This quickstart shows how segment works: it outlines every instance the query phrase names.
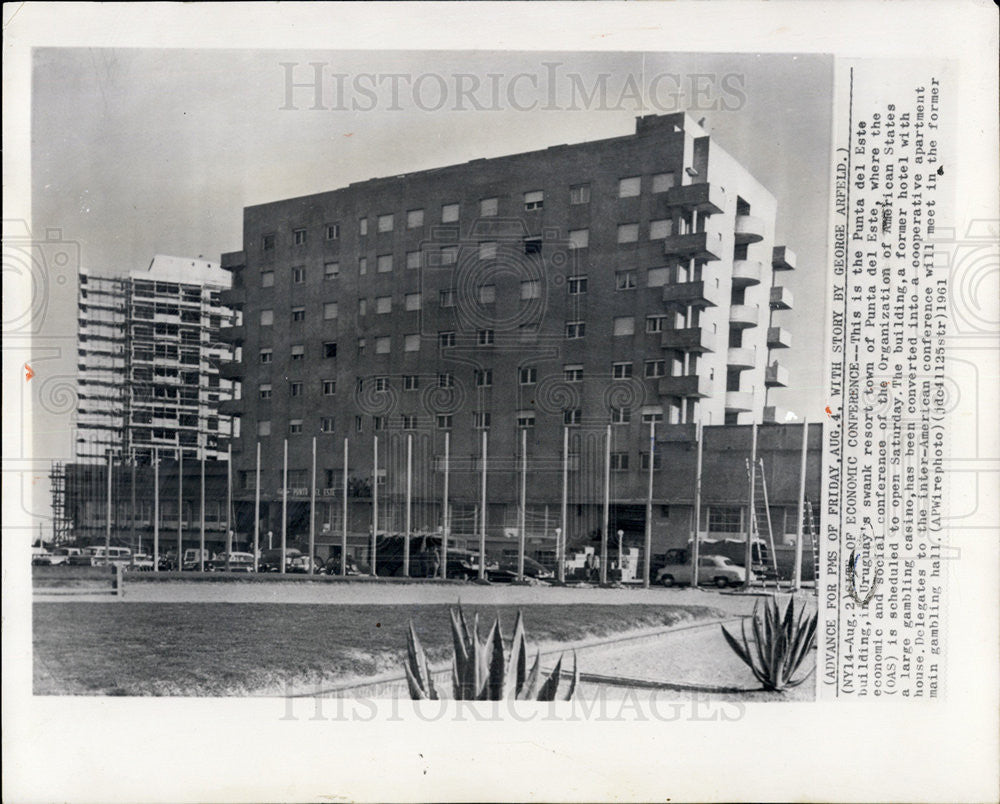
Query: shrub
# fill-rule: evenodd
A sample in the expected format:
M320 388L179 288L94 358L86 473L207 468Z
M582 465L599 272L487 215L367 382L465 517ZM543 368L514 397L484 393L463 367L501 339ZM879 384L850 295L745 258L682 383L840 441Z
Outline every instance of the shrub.
M559 692L562 669L562 655L551 673L542 682L540 652L536 652L535 662L528 670L528 649L521 610L517 615L509 656L505 656L503 636L498 616L484 642L480 642L478 615L474 617L471 630L460 605L457 611L450 611L454 653L452 668L453 697L457 700L502 700L506 698L522 700L555 701ZM413 700L428 699L437 700L439 696L430 672L426 654L410 621L405 669L410 695ZM575 653L573 674L562 700L570 700L575 693L579 677Z
M725 627L721 626L726 641L739 658L750 668L754 675L767 690L780 691L800 685L812 674L812 670L797 680L793 678L807 655L815 643L818 618L818 611L806 616L806 607L802 604L796 619L794 598L790 599L782 615L777 597L773 596L764 607L763 617L759 616L757 603L750 618L753 637L753 645L747 635L746 618L741 624L742 640L736 639Z

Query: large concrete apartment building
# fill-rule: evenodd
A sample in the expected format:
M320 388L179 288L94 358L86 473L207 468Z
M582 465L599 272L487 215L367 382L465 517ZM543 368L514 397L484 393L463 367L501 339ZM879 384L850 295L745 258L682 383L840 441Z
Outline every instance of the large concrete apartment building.
M796 266L792 250L775 242L776 199L685 113L638 118L634 134L351 184L329 192L245 208L242 247L220 260L233 279L219 301L241 311L240 323L220 334L237 348L234 361L222 364L221 377L239 382L240 397L225 408L241 417L240 435L234 440L234 466L243 521L252 523L259 447L262 527L279 532L284 503L291 537L307 530L314 440L316 444L316 529L321 539L343 528L342 489L349 487L348 529L361 549L371 524L372 479L382 499L379 530L402 531L407 461L413 468L411 492L414 529L440 528L445 433L449 438L451 533L472 535L480 528L483 432L488 441L486 526L490 539L502 543L519 521L522 431L527 433L526 525L542 542L557 524L561 500L564 433L568 432L570 540L608 528L642 533L650 460L649 424L655 423L657 444L691 443L697 424L722 433L749 456L749 424L784 420L768 398L769 389L789 382L780 356L792 343L781 316L793 303L779 277ZM690 534L690 510L676 509L678 482L664 461L670 450L653 450L658 548ZM799 427L795 438L778 433L772 439L797 478ZM604 524L602 502L607 451L610 455L612 521ZM819 461L810 461L810 492L818 498ZM796 505L797 483L787 483L788 506ZM740 527L727 512L724 533Z

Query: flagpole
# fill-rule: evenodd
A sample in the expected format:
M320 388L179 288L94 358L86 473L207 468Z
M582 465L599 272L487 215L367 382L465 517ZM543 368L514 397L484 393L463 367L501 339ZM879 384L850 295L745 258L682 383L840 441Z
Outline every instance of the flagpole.
M608 556L608 530L610 526L610 478L611 456L611 424L606 427L605 442L604 500L603 505L603 522L600 530L601 538L600 569L599 578L602 585L608 581L606 572Z
M444 435L445 440L444 453L443 509L442 516L441 578L447 578L448 543L450 526L449 507L450 454L450 433L446 431Z
M478 576L479 580L485 580L486 548L486 517L487 495L487 432L484 428L482 435L481 499L481 515L479 519L479 559Z
M694 536L692 548L692 588L698 589L699 577L701 514L702 479L703 455L703 444L704 434L701 422L696 425L696 463L694 501Z
M231 569L231 556L233 544L234 527L235 525L233 512L232 455L231 442L227 447L227 509L226 520L227 524L226 533L226 572L228 573Z
M793 590L797 591L801 588L803 552L804 546L803 541L804 537L805 493L808 441L808 422L803 420L802 445L801 450L798 507L798 531L796 540L793 585Z
M521 469L519 527L518 564L517 577L518 581L524 581L524 572L526 537L526 490L527 458L526 454L527 442L527 428L521 428Z
M261 482L260 477L261 473L260 466L260 444L259 440L256 444L255 492L255 516L253 562L254 570L255 574L259 568L259 550L260 528L260 486Z
M206 458L203 450L200 464L200 535L199 558L199 567L201 573L205 571L204 555L205 553L206 528L206 511L205 486Z
M568 460L569 438L569 427L563 426L563 454L562 477L561 520L561 531L558 535L557 554L557 576L560 583L565 583L565 563L566 541L568 537Z
M749 514L746 532L745 559L745 577L744 588L749 589L751 584L752 570L752 537L754 530L755 502L756 461L757 449L757 425L755 421L752 425L752 433L751 456L749 478Z
M648 589L650 585L651 568L652 528L653 494L654 480L655 446L655 420L650 420L649 443L648 493L647 494L644 551L645 556L644 567L643 587ZM619 539L619 564L621 564L621 539Z
M407 434L407 466L406 489L405 531L404 540L403 571L404 577L410 577L410 547L412 492L412 434Z
M154 471L154 500L153 523L153 550L154 572L159 572L159 468L158 447L154 447L153 455Z
M182 562L183 556L183 455L183 449L178 445L178 522L178 538L177 557L176 562L178 570L182 570L183 566Z
M286 437L283 443L283 462L282 485L282 512L281 535L281 562L280 573L285 575L286 567L287 539L287 502L288 480L287 476L288 472L288 442Z
M315 498L316 484L316 437L313 435L312 442L311 487L310 494L309 546L308 574L313 576L314 572L315 540L315 510L316 502Z
M377 576L376 565L377 558L376 554L377 548L378 518L378 437L376 434L374 438L373 452L374 456L373 461L372 505L371 560L371 570L373 575Z
M341 564L340 573L342 577L346 575L346 561L348 534L348 463L349 453L348 438L344 437L344 443L342 504L342 528L341 551Z
M110 550L112 513L112 486L113 452L109 447L108 451L107 476L107 503L106 512L105 553L105 563L110 565Z

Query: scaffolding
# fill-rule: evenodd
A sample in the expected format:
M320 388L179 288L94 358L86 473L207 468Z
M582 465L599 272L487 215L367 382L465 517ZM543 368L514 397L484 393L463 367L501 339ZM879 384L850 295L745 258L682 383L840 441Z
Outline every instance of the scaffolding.
M52 500L52 540L54 545L61 545L73 540L73 529L72 520L67 511L66 486L66 471L65 464L61 462L53 462L50 470L49 477Z

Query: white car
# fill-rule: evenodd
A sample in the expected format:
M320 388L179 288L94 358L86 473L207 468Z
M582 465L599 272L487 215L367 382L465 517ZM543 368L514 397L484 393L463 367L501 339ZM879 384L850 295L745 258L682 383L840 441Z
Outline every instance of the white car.
M733 563L728 557L716 555L708 555L699 557L698 576L699 584L713 584L720 588L742 585L746 579L746 570L742 567ZM656 582L664 586L689 585L692 580L692 567L690 561L683 563L668 564L659 569L656 575Z

